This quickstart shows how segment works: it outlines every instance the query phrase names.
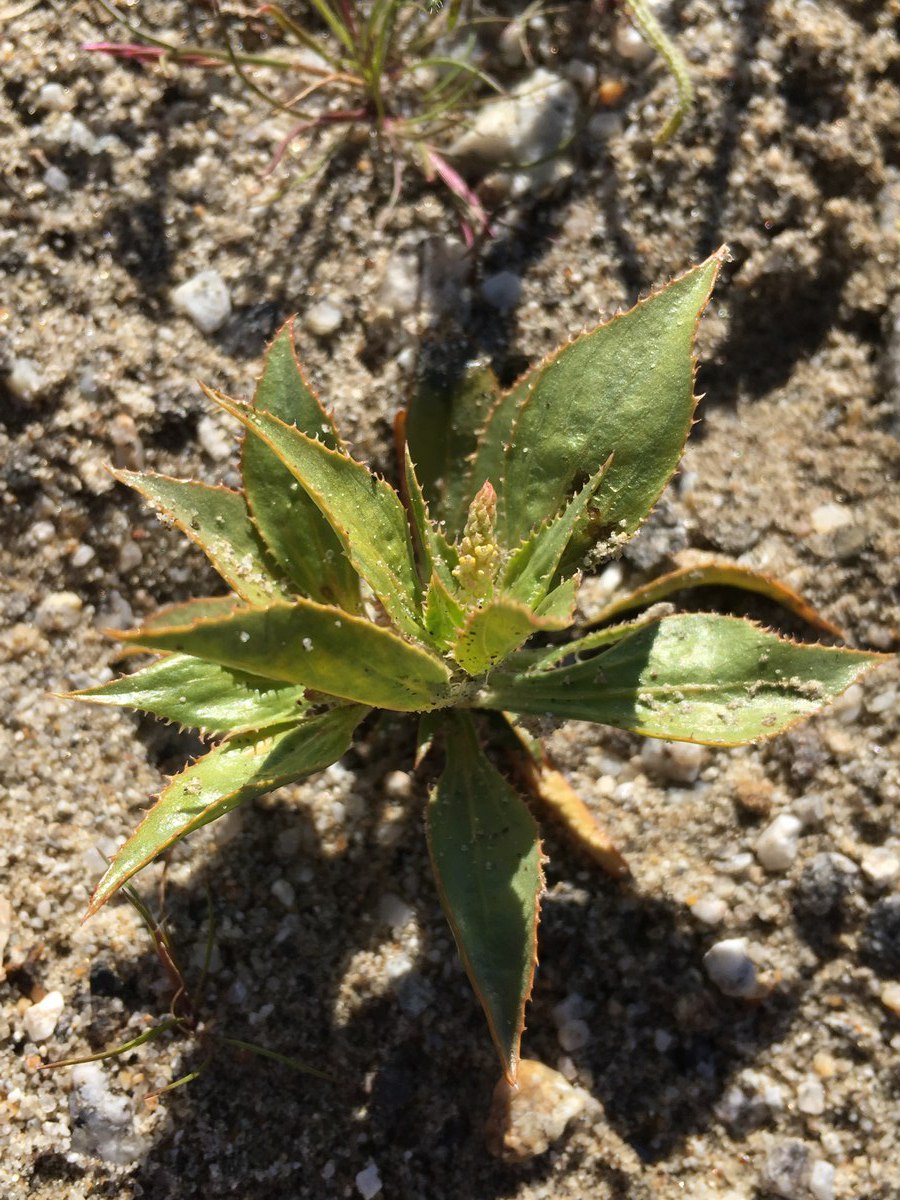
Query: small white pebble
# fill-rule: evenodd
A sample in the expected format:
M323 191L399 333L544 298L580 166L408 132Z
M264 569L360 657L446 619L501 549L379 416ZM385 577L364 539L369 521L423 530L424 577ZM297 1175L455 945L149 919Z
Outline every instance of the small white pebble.
M272 884L270 890L272 895L286 908L291 908L295 900L295 894L294 889L290 882L284 878L278 878Z
M53 111L65 111L71 108L73 103L73 98L67 89L57 82L47 82L41 88L37 97L37 106L43 109Z
M667 1030L657 1029L654 1033L654 1047L658 1053L664 1053L670 1049L674 1042L673 1036Z
M69 591L61 591L48 594L39 604L35 616L35 624L41 629L48 632L66 632L76 627L81 619L82 605L81 599L76 593Z
M785 813L778 816L766 827L757 839L755 846L756 855L763 867L769 872L782 872L787 870L796 858L798 847L798 839L802 826L801 821L794 815Z
M90 563L95 557L95 551L91 546L85 543L78 543L70 558L71 565L77 569L84 567Z
M38 545L43 545L52 541L56 535L56 530L54 524L48 520L35 522L30 529L30 535L33 542Z
M521 295L522 279L511 271L501 271L485 279L481 287L481 293L486 302L501 312L507 312L515 308Z
M378 1168L374 1162L370 1160L369 1164L355 1176L355 1183L357 1191L364 1200L371 1200L382 1191L382 1182Z
M202 448L214 462L223 462L229 458L234 447L233 439L223 429L213 417L206 415L199 420L197 428L198 439Z
M897 690L892 688L879 693L868 700L866 704L867 711L871 714L876 715L890 711L895 708L897 700Z
M748 952L748 938L732 938L715 943L704 956L703 963L707 974L713 984L725 995L738 998L754 998L762 994L756 968Z
M833 711L838 720L847 725L854 724L858 719L862 709L863 689L859 684L852 684L835 701L833 705Z
M835 503L825 503L814 509L810 515L811 524L816 533L823 534L828 534L851 523L853 519L851 512L843 505Z
M900 1018L900 983L896 982L889 982L881 989L880 996L881 1003L896 1016Z
M825 1110L825 1094L823 1086L820 1080L814 1076L808 1076L800 1085L797 1092L797 1107L800 1112L809 1115L821 1115Z
M221 275L216 271L207 269L173 289L170 294L171 302L176 310L185 314L203 332L208 334L214 332L221 327L231 314L231 303L229 290Z
M63 995L58 991L51 991L39 1001L26 1010L23 1019L26 1033L29 1039L36 1044L41 1044L52 1036L65 1006Z
M624 579L624 571L620 562L612 562L604 569L596 579L594 586L598 596L611 597L622 586Z
M384 779L384 788L387 795L397 798L405 798L412 794L412 776L406 771L396 770L389 773Z
M836 1172L833 1165L822 1160L818 1160L813 1164L810 1174L808 1187L813 1200L834 1200L835 1194L834 1185Z
M881 887L892 884L900 875L900 858L887 847L875 847L866 851L861 862L862 871L871 882Z
M44 388L44 380L35 362L27 358L17 358L12 360L10 370L7 376L6 383L9 390L16 398L24 402L29 402L37 398Z
M710 926L718 925L723 920L728 908L724 900L713 896L698 898L690 907L691 914L704 924Z
M58 193L64 193L69 189L70 183L69 178L64 171L54 165L50 165L45 171L43 177L43 181L46 187L51 191Z
M654 55L653 49L635 26L629 20L622 18L614 32L613 43L616 52L623 58L637 62L648 62Z
M747 851L741 851L732 855L727 859L719 860L714 863L716 870L723 874L737 877L746 874L754 862L753 855Z
M338 330L343 322L343 314L340 308L328 300L322 300L311 307L307 312L304 319L305 326L315 335L321 337L330 336Z
M672 782L689 783L696 781L702 768L708 757L708 751L706 747L697 744L681 742L667 742L652 738L644 739L641 749L641 761L644 768Z
M583 1019L572 1019L560 1026L557 1033L559 1044L563 1050L569 1052L580 1049L587 1045L591 1039L590 1027Z
M125 574L129 573L137 568L141 563L143 556L142 552L138 544L132 540L128 540L121 547L118 558L118 565L121 572Z

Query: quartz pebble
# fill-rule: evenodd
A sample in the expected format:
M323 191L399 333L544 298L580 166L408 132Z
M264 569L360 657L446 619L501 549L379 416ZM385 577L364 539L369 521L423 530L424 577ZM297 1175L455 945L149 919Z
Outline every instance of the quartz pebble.
M759 997L763 990L758 978L756 968L750 956L748 938L733 938L723 940L713 945L704 956L703 963L709 979L724 995L737 998L749 999Z
M519 1064L518 1083L514 1087L502 1078L495 1088L485 1130L486 1144L491 1155L509 1162L524 1161L543 1153L562 1136L568 1123L584 1110L586 1099L585 1094L571 1085L562 1074L537 1061L524 1059Z
M365 1200L371 1200L382 1192L382 1182L377 1165L371 1159L367 1166L355 1175L355 1184L357 1192Z
M43 179L45 186L51 191L58 193L63 193L68 190L70 183L69 178L63 170L51 164L44 172Z
M452 158L476 170L484 171L513 165L520 168L515 177L513 191L519 195L531 189L543 190L562 176L564 165L556 155L562 146L569 141L575 132L578 103L576 91L570 81L539 67L509 94L485 104L476 113L468 128L454 144L450 152Z
M900 983L894 982L890 982L885 984L881 991L880 996L881 1003L896 1016L900 1018Z
M82 603L81 599L76 593L69 591L59 591L45 596L38 606L35 616L35 623L41 629L47 632L66 632L76 627L81 619Z
M778 816L765 828L758 838L755 845L756 856L763 867L768 871L775 873L787 871L796 857L798 848L798 839L802 826L800 819L794 815L785 813Z
M231 302L228 287L220 274L212 269L200 273L173 289L171 293L171 301L176 310L183 313L204 333L212 333L221 327L231 314Z
M760 1181L765 1194L777 1196L785 1200L807 1200L809 1193L809 1185L811 1170L810 1151L804 1143L796 1139L789 1139L776 1145L769 1151L764 1164Z
M206 415L199 420L197 428L197 435L201 446L206 453L214 462L222 462L227 460L232 454L234 447L233 439L228 435L213 417Z
M810 522L815 532L819 534L829 534L851 523L853 519L852 513L843 505L834 502L822 504L810 513Z
M343 322L343 314L340 308L329 300L322 300L314 305L307 311L304 321L306 327L315 335L319 337L328 337L337 331Z
M583 1048L590 1042L591 1038L590 1028L584 1020L576 1018L567 1021L558 1028L557 1035L560 1046L565 1051L569 1052Z
M110 1089L105 1072L100 1063L80 1063L72 1069L71 1079L70 1108L72 1131L71 1145L74 1152L98 1157L109 1163L124 1165L137 1160L144 1148L144 1141L135 1133L131 1106L125 1097L115 1095Z
M705 925L714 926L721 922L726 914L727 908L726 902L717 896L700 897L690 907L691 913Z
M36 1044L41 1044L51 1037L54 1032L65 1005L64 999L60 991L50 991L39 1001L26 1010L23 1019L26 1033L29 1039Z
M797 1107L800 1112L806 1115L821 1115L825 1110L825 1093L821 1081L814 1076L808 1076L800 1085L797 1092Z
M872 697L867 701L866 706L867 711L873 715L879 715L886 712L889 712L895 708L897 703L897 690L892 688L881 692Z
M294 888L288 880L282 877L275 880L272 884L270 889L271 893L286 909L290 909L293 905L295 900L295 895Z
M378 905L378 918L393 930L403 929L413 918L415 914L413 909L394 893L385 893L380 899Z
M834 1200L835 1194L834 1186L836 1173L833 1165L822 1160L818 1160L813 1165L810 1173L809 1184L809 1191L814 1200Z
M515 308L521 295L522 279L511 271L501 271L485 279L481 288L482 295L487 303L501 312L508 312Z
M886 847L873 847L866 851L861 862L862 871L870 882L880 887L886 887L893 883L900 875L900 859L893 851Z
M696 781L709 753L704 746L683 742L668 742L648 737L643 743L641 750L641 761L644 768L668 781L683 783L690 783Z
M6 379L6 385L10 392L18 399L24 402L29 402L37 398L44 388L44 381L36 363L32 360L27 358L17 358L12 360L9 372Z

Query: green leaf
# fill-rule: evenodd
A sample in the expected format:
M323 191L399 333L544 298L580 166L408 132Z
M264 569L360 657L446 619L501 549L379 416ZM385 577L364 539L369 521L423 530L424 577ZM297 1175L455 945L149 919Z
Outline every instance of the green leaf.
M405 425L410 453L431 512L436 520L446 520L451 534L456 535L462 527L472 496L478 488L469 493L467 475L464 466L477 449L479 432L500 396L500 389L493 372L483 364L477 363L467 368L461 378L430 377L422 382L407 412Z
M121 636L156 650L182 653L216 662L236 670L301 685L332 696L372 706L405 711L418 711L441 705L451 673L440 660L419 647L405 641L389 630L337 608L298 598L295 603L245 610L223 619L200 621L182 628L129 631Z
M121 470L113 472L116 478L136 490L169 519L202 549L223 579L244 599L251 603L267 603L273 599L290 596L290 590L268 557L265 546L251 520L243 495L220 486L211 486L194 481L180 480L152 473L139 473Z
M443 650L448 649L455 641L459 630L465 624L465 614L462 608L439 576L435 573L430 580L425 599L424 614L426 628L436 646Z
M146 631L154 631L188 625L202 619L224 617L244 608L245 604L240 598L232 595L197 598L164 606L156 611L141 627ZM145 648L132 640L122 654L140 653ZM118 637L123 636L124 631L105 630L111 636Z
M800 595L776 578L741 564L714 558L681 567L657 578L619 599L611 601L592 619L591 626L597 625L625 612L654 604L679 591L698 587L717 586L732 587L762 595L777 602L809 623L838 638L844 637L841 629L821 615Z
M469 675L478 675L490 669L516 649L535 632L565 628L569 621L550 616L541 618L520 602L501 596L471 613L452 647L451 654Z
M503 591L511 596L533 606L538 603L547 595L570 541L589 513L589 507L612 460L610 456L558 515L540 524L513 554L508 562L503 579Z
M187 834L229 812L243 802L322 770L342 756L349 747L353 731L368 711L358 706L343 706L286 729L268 733L243 735L230 739L172 779L135 832L120 849L93 894L87 916L97 911L122 884L160 853Z
M540 896L543 890L541 847L537 827L525 804L482 753L470 717L455 713L448 722L445 769L430 797L427 813L428 846L439 894L470 981L483 1008L508 1081L515 1084L526 1005L531 992L535 967Z
M527 388L517 384L513 389L501 394L489 414L484 427L479 435L478 444L466 474L465 487L460 490L461 497L465 500L466 507L459 516L454 512L452 521L448 519L448 528L454 533L462 529L470 502L487 480L491 483L497 492L501 492L505 460L519 406L527 392ZM515 544L504 535L504 545L511 546Z
M209 733L222 735L254 730L300 718L307 708L303 687L279 682L234 670L216 663L172 653L132 674L95 687L71 693L72 697L100 704L129 707Z
M302 595L354 611L359 607L359 580L331 526L279 457L259 438L245 438L242 450L242 474L248 503L255 522L271 554ZM331 418L326 414L304 376L296 356L290 322L279 331L269 349L253 401L255 410L268 412L335 450L342 447Z
M707 302L722 259L722 251L626 312L562 348L517 386L526 390L508 441L501 492L506 545L515 545L549 514L557 512L586 476L593 475L611 454L615 456L594 501L609 532L628 536L642 523L676 467L690 427L694 408L692 347L699 318Z
M269 414L261 413L217 395L217 402L273 450L318 507L333 528L356 572L366 580L392 620L408 635L422 636L419 609L420 588L405 510L396 492L364 466L342 453L329 448Z
M445 587L450 591L453 587L453 570L458 565L459 555L456 547L448 542L432 520L423 491L418 480L408 445L404 445L404 457L406 492L412 528L415 536L417 554L421 565L420 576L424 585L429 582L433 573L437 572Z
M518 675L496 673L479 699L479 706L592 721L622 727L647 736L715 745L737 745L773 736L820 709L884 656L847 649L799 644L781 638L743 619L709 614L683 614L643 623L605 652L575 665Z

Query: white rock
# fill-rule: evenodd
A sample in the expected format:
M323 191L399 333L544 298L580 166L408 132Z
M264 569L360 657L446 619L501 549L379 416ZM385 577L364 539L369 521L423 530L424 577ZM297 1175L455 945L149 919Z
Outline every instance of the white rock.
M690 907L691 913L704 924L710 926L718 925L724 918L728 908L725 901L718 897L712 896L698 898Z
M708 756L708 751L705 746L683 742L668 742L649 737L643 741L641 749L641 760L644 768L673 782L688 783L695 782Z
M590 1028L584 1020L575 1018L567 1021L559 1027L557 1035L559 1043L562 1049L569 1052L583 1048L590 1042L591 1038Z
M833 1165L822 1160L817 1160L812 1166L808 1185L809 1191L814 1200L834 1200L835 1194L834 1185L836 1172Z
M290 909L293 905L295 901L295 895L294 888L288 880L282 877L275 880L272 884L270 889L271 893L285 908Z
M800 1112L809 1115L821 1115L825 1110L825 1092L821 1082L816 1076L809 1076L799 1085L797 1093L797 1107Z
M843 505L836 503L825 503L814 509L810 515L811 524L816 533L827 534L852 523L853 517L851 512Z
M502 312L507 312L515 308L521 295L522 281L520 277L511 271L502 271L487 278L483 281L481 289L482 295L488 304Z
M24 402L29 402L37 398L44 388L44 380L35 362L27 358L17 358L12 360L11 367L6 380L7 387L16 398Z
M808 1147L802 1142L796 1139L788 1139L773 1146L766 1158L763 1168L761 1181L766 1194L772 1194L785 1200L808 1200L811 1171L810 1153Z
M78 570L86 566L95 558L95 551L91 546L85 543L79 543L75 548L70 558L71 565Z
M173 306L176 310L185 314L203 333L212 333L221 327L231 314L231 303L229 290L221 275L217 271L207 270L198 274L172 290L170 295Z
M48 82L43 85L38 93L37 106L43 109L53 111L65 111L71 108L73 103L73 98L66 88L57 82Z
M792 805L793 811L804 827L816 826L824 820L826 810L824 797L817 793L809 793L797 798Z
M206 415L199 420L197 430L198 439L203 450L216 462L226 461L231 455L235 444L233 439L212 416Z
M871 714L878 715L884 712L888 712L896 707L897 699L897 689L891 688L877 694L869 699L866 705L867 711Z
M382 1182L378 1168L374 1162L370 1160L369 1164L355 1176L355 1183L357 1191L364 1200L370 1200L382 1192Z
M744 938L724 939L713 945L704 956L703 963L707 974L712 983L724 994L731 997L748 999L760 996L762 991L755 966L748 952L748 939Z
M35 614L35 624L41 629L48 632L66 632L76 627L81 619L82 605L81 599L76 593L69 591L61 591L48 594L40 603Z
M540 67L507 95L486 104L478 111L470 127L453 145L449 156L481 170L510 167L525 168L523 184L541 188L555 179L558 165L552 158L574 134L578 103L576 90L569 81Z
M71 1074L72 1088L69 1101L72 1127L71 1149L77 1153L95 1156L114 1164L125 1165L139 1157L144 1148L144 1142L135 1132L131 1107L126 1098L111 1093L105 1072L99 1063L83 1063L74 1067Z
M859 684L852 684L845 692L836 699L833 706L834 715L844 724L851 725L856 723L862 710L863 690Z
M331 335L339 329L343 321L343 313L338 306L327 300L322 300L311 307L306 313L304 320L305 325L315 336L326 337Z
M613 43L615 51L623 58L637 62L649 62L654 56L655 52L637 28L624 17L619 23L614 34Z
M69 178L64 171L53 165L48 166L43 175L43 180L46 187L50 190L57 193L64 193L69 189L70 183Z
M520 1162L545 1152L551 1144L562 1136L569 1121L583 1111L588 1099L585 1093L573 1087L562 1074L539 1062L524 1059L519 1063L518 1084L513 1088L502 1078L495 1088L485 1131L488 1150L494 1156L510 1162Z
M756 855L763 867L769 872L784 872L790 867L797 855L799 834L802 828L802 823L799 818L791 814L785 813L778 816L766 827L757 839L755 846Z
M872 883L882 887L892 884L900 875L900 858L887 847L875 847L866 851L861 862L862 871Z
M396 798L408 798L412 792L413 780L411 775L407 772L399 770L393 770L385 777L384 786L386 794Z
M53 1035L57 1024L65 1006L64 998L59 991L51 991L38 1002L32 1005L24 1014L23 1021L26 1033L29 1039L36 1044L41 1044Z

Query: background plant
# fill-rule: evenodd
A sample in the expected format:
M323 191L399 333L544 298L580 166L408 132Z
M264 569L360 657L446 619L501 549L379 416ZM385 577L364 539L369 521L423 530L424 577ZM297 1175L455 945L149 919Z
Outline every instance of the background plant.
M391 204L398 198L405 170L412 166L430 181L438 180L462 208L467 221L485 231L488 219L479 200L452 162L451 141L470 124L478 106L503 90L494 73L495 64L480 45L486 29L513 31L525 43L528 17L545 8L538 0L512 19L496 6L471 0L421 4L405 0L309 0L303 5L266 4L243 12L212 3L212 29L203 43L179 45L149 29L110 0L96 0L98 7L137 40L129 43L104 41L87 44L87 49L142 61L164 60L200 68L231 68L244 86L274 111L289 115L294 121L276 149L269 171L276 168L293 142L302 140L306 165L294 183L307 181L361 133L373 132L381 160L391 163L392 177ZM677 105L656 136L660 143L677 132L694 98L686 62L644 0L623 0L622 7L668 66L677 86ZM291 81L284 92L276 84L279 76Z
M676 467L694 415L692 340L722 260L720 252L618 317L560 348L506 390L483 368L422 391L397 423L402 495L351 456L301 371L288 325L275 337L251 405L208 391L209 398L243 425L242 491L150 474L117 473L203 549L232 592L165 608L140 629L118 635L132 648L160 655L149 667L78 695L96 703L130 706L198 729L218 740L212 751L173 779L101 879L89 908L93 913L128 879L179 838L272 788L307 777L339 758L373 708L419 715L419 756L442 753L444 765L427 802L428 843L439 895L509 1080L515 1080L526 1003L531 989L543 877L539 829L513 778L552 809L613 874L628 869L587 811L516 721L526 714L596 721L648 736L729 746L773 736L821 708L879 658L859 651L790 642L746 620L716 614L646 611L625 621L615 620L688 586L722 581L765 593L816 619L800 598L775 581L736 565L717 562L672 574L609 607L571 639L580 570L615 555L641 525Z

